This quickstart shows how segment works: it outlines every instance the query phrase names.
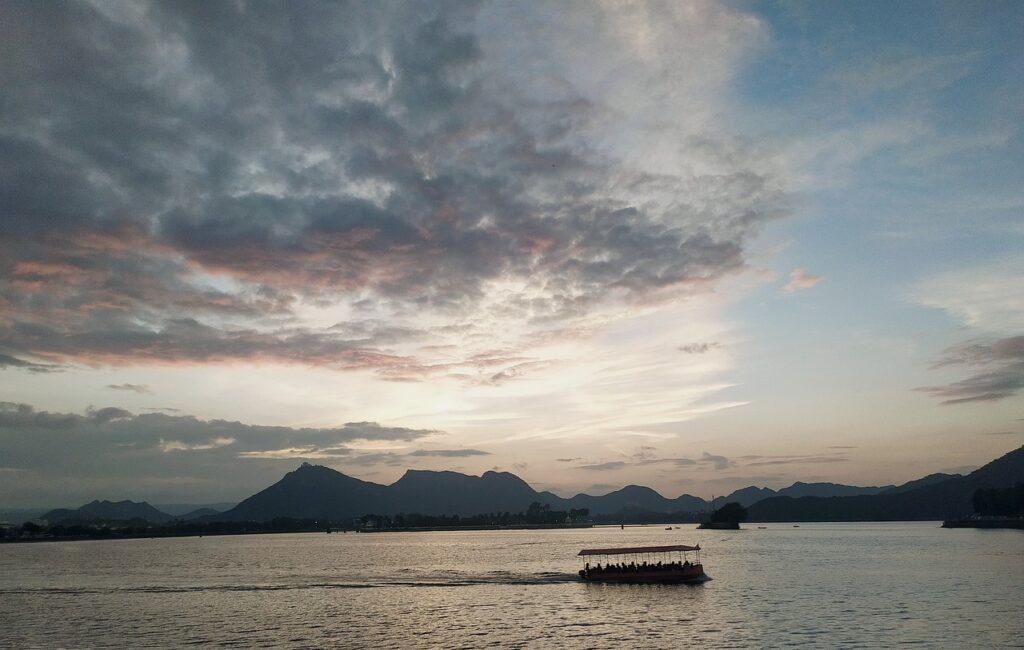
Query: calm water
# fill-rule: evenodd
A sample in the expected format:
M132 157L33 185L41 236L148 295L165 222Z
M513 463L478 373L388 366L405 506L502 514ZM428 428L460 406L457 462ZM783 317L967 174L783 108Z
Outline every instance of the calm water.
M1024 647L1024 533L1018 531L941 530L936 523L773 525L736 532L696 531L691 524L669 532L662 526L555 531L278 535L0 545L0 647L123 647L234 646L630 648L811 646L822 647L876 647L910 643L936 647ZM714 580L699 586L591 585L576 581L576 552L583 547L700 542L706 571Z

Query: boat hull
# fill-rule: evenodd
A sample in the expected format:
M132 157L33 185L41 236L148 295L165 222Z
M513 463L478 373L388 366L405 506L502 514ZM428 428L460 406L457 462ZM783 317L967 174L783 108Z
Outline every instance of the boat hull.
M634 584L668 584L699 583L710 579L704 573L701 565L694 565L683 569L665 570L646 570L639 568L635 570L617 571L580 571L580 577L587 582Z

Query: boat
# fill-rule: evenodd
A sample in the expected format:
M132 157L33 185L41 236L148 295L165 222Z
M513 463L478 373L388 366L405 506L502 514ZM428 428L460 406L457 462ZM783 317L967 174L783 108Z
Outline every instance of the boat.
M703 522L696 528L701 529L724 530L740 530L739 522Z
M586 560L584 568L578 572L581 579L588 582L621 583L698 583L710 579L704 572L700 557L700 546L673 545L663 546L585 549L577 554ZM590 564L596 558L596 564ZM690 554L694 554L692 562Z

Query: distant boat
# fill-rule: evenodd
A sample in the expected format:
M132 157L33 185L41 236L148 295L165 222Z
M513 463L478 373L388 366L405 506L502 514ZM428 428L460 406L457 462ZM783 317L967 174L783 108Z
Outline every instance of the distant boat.
M587 561L583 569L578 572L582 580L589 582L620 583L698 583L710 579L704 572L700 557L700 546L673 545L665 546L589 549L581 550L578 555L588 559L595 558L600 559L594 567ZM694 561L690 560L690 553L694 553Z
M697 529L727 530L740 530L739 522L704 522L699 525Z

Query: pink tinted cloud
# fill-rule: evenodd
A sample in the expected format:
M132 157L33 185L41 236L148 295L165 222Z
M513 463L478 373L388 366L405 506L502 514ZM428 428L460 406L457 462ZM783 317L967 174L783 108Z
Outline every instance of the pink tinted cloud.
M818 284L823 278L809 273L804 268L799 268L792 271L790 274L788 283L782 289L782 291L790 294L802 290L811 288Z

